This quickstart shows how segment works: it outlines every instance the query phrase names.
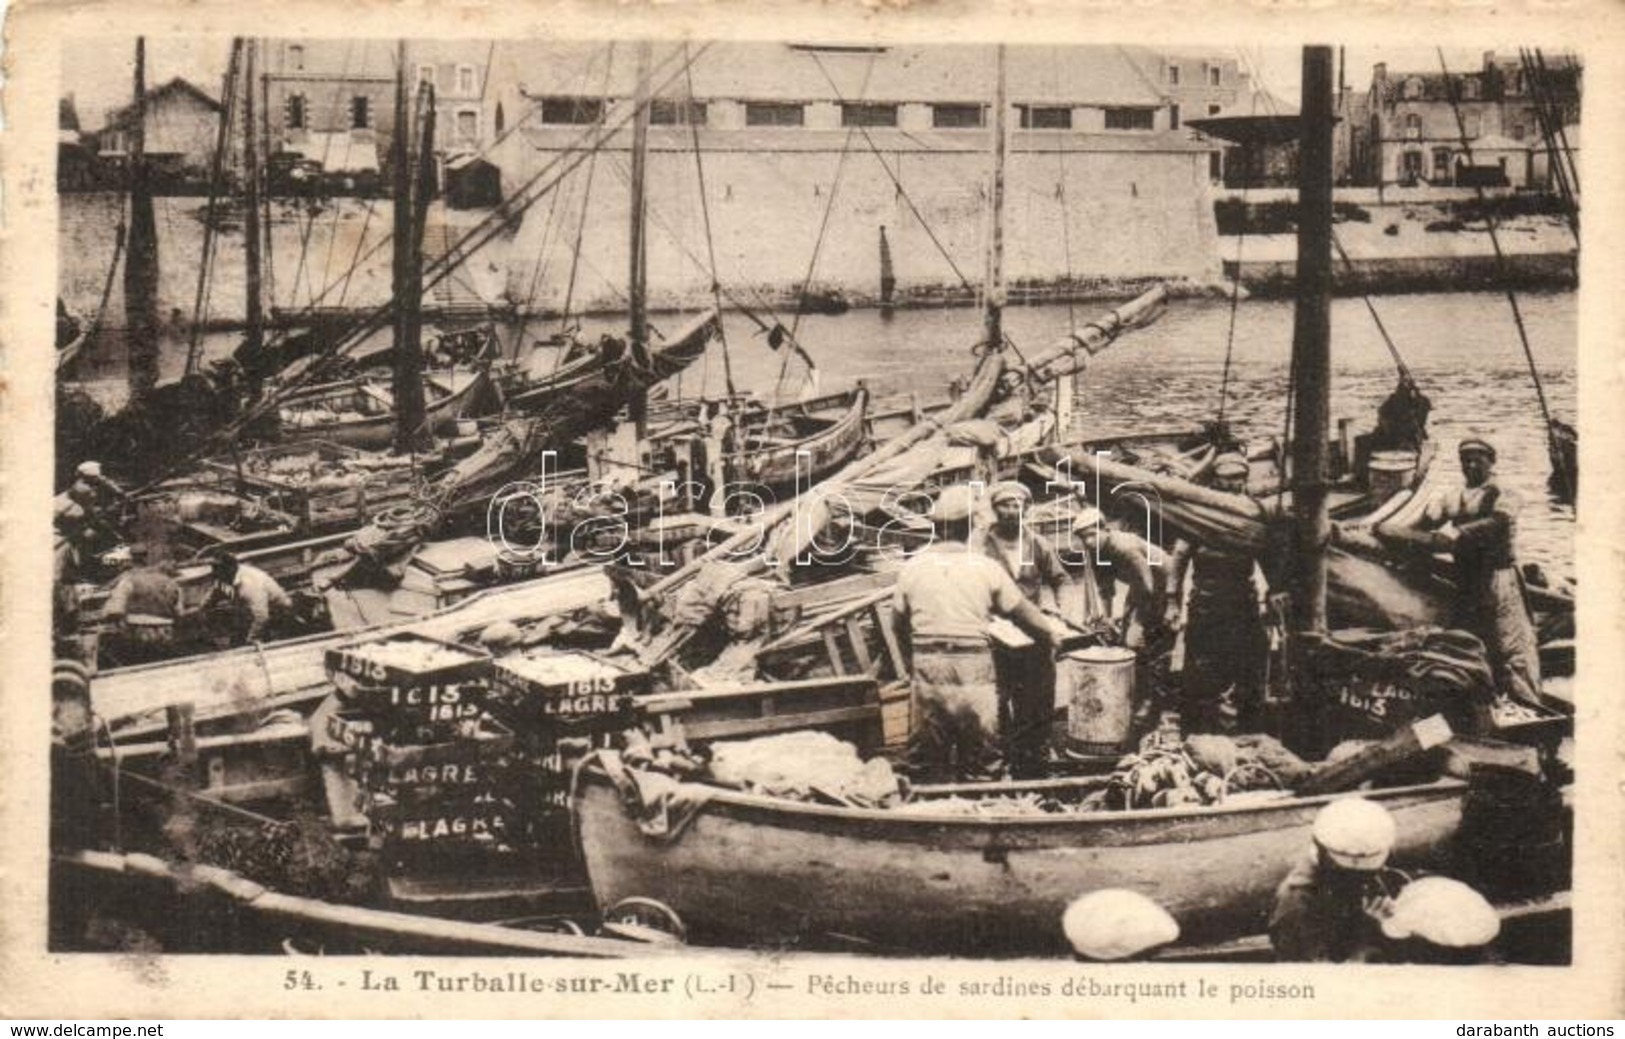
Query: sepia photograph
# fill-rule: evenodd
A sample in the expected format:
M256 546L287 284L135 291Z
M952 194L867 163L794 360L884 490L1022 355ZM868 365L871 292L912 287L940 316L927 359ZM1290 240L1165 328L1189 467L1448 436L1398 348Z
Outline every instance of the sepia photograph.
M1577 691L1581 158L1592 133L1585 54L1512 35L1491 47L1402 32L1315 43L1163 44L1158 36L855 42L802 22L782 38L467 36L144 34L88 26L57 39L54 271L42 240L35 276L55 292L54 416L8 465L51 466L50 727L37 754L47 897L38 956L261 957L308 990L307 965L357 963L352 990L555 992L522 970L391 971L394 956L517 957L536 963L838 957L851 974L924 961L963 967L1229 965L1415 965L1461 972L1574 966L1581 732L1596 718Z

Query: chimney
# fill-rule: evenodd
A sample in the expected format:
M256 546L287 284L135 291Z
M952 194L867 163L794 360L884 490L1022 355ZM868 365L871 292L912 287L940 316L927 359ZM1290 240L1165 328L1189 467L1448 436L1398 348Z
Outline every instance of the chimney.
M1483 55L1483 69L1488 70L1494 67L1495 59L1495 52L1492 50L1486 50Z
M1386 81L1387 77L1387 71L1386 62L1377 62L1373 68L1373 80L1380 83Z

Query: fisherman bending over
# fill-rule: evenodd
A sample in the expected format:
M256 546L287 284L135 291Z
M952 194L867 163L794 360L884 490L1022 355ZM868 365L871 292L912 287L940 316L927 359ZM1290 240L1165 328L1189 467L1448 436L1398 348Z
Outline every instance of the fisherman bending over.
M240 562L231 554L220 554L212 564L213 575L217 583L207 604L229 603L236 613L232 644L240 645L265 641L273 622L291 614L293 606L291 598L271 576L257 567Z
M182 590L165 567L148 564L148 546L138 543L130 546L132 566L115 581L103 611L104 618L112 624L115 637L114 654L120 664L133 664L159 658L167 654L175 643L175 625L182 612Z
M1161 625L1164 615L1163 592L1152 566L1154 546L1124 529L1119 521L1107 518L1099 510L1088 505L1073 519L1071 551L1066 559L1080 576L1076 582L1081 591L1081 618L1085 625L1105 619L1119 624L1124 646L1137 652L1144 650L1150 635ZM1113 616L1118 582L1126 587L1122 617Z
M912 700L908 760L912 775L923 781L969 781L995 778L1001 770L998 691L987 627L995 614L1005 614L1046 642L1055 642L1067 629L1060 621L1047 617L1025 599L1009 573L969 542L974 501L970 487L961 485L945 488L929 514L936 535L932 544L909 560L899 572L893 603L899 638L912 653Z
M1233 726L1243 732L1256 731L1264 677L1264 666L1269 647L1264 621L1268 606L1268 584L1254 555L1217 546L1181 540L1176 546L1170 564L1166 623L1177 629L1187 569L1190 575L1190 595L1184 623L1185 641L1182 715L1188 732L1213 732ZM1241 454L1226 453L1214 460L1212 489L1229 494L1243 494L1250 468ZM1232 708L1235 720L1226 717Z
M1500 693L1530 704L1538 703L1541 680L1536 636L1524 599L1515 553L1516 514L1521 504L1517 496L1494 478L1495 448L1484 440L1471 438L1461 441L1458 451L1466 488L1456 501L1430 503L1422 526L1433 531L1433 549L1452 552L1455 561L1457 592L1455 624L1479 637L1488 649ZM1437 529L1451 523L1453 529Z

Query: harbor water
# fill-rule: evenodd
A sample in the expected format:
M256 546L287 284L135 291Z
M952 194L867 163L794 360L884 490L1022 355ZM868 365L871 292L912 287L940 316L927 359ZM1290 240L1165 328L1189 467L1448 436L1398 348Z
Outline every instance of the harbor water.
M1399 353L1433 404L1430 427L1441 449L1439 464L1455 475L1454 444L1465 435L1483 436L1498 446L1501 479L1523 498L1519 535L1521 554L1557 580L1573 580L1574 512L1550 499L1544 421L1507 300L1498 293L1452 293L1377 297L1371 302ZM1093 360L1078 381L1076 430L1097 435L1186 427L1218 416L1228 343L1231 374L1223 413L1247 440L1283 434L1294 311L1289 301L1244 301L1234 309L1224 300L1175 300L1158 323L1127 335ZM835 392L863 379L875 393L917 393L923 402L942 395L950 380L969 373L982 319L973 309L903 310L888 316L869 310L801 318L795 335L819 366L819 392ZM1396 384L1395 362L1362 298L1333 301L1332 419L1351 418L1357 431L1371 427L1380 402ZM1571 292L1519 296L1534 358L1554 416L1572 422L1576 415L1577 300ZM785 350L775 352L755 324L743 315L730 314L724 324L735 387L792 400L804 387L803 366ZM1006 311L1006 334L1024 354L1043 351L1111 303L1015 307ZM85 352L77 374L104 404L122 396L125 360L116 335L107 334ZM685 395L725 393L723 354L717 346L673 383L672 389ZM510 353L530 352L529 344L558 330L558 322L539 319L501 331ZM176 332L166 344L161 362L166 379L178 375L184 366L185 340ZM204 343L206 356L225 356L239 340L233 333L210 333ZM622 321L589 318L582 334L624 333ZM651 318L656 331L675 331L688 317L667 313Z

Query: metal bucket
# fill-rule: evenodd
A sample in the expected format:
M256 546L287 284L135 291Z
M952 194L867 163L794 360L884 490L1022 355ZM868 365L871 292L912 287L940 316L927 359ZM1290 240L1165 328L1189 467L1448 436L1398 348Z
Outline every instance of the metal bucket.
M1132 737L1136 656L1131 650L1115 647L1091 647L1063 655L1056 663L1057 698L1067 704L1067 741L1071 750L1081 754L1117 754L1128 748Z
M1371 454L1368 479L1372 497L1378 500L1386 500L1407 487L1417 471L1418 457L1414 451L1378 451Z

